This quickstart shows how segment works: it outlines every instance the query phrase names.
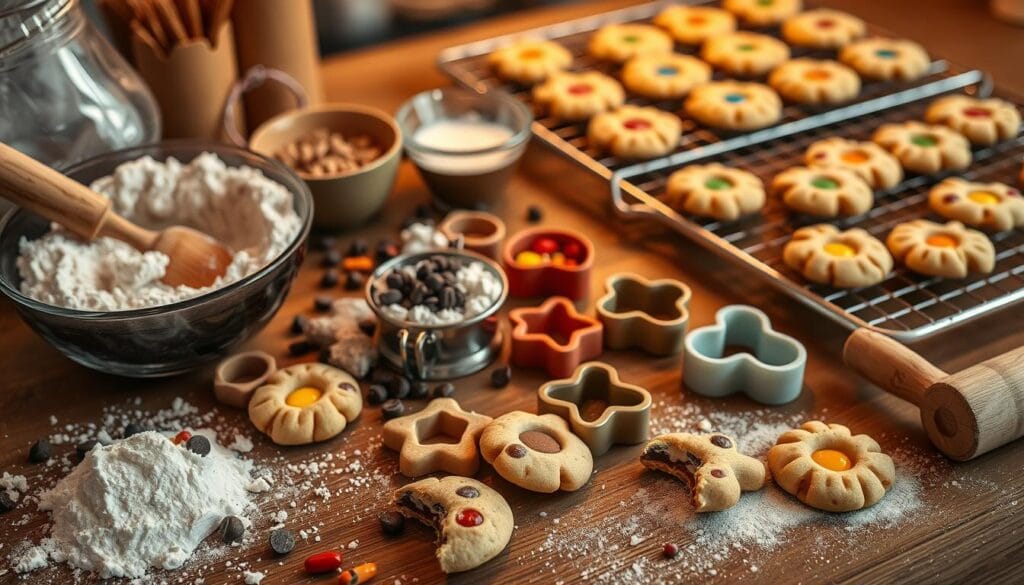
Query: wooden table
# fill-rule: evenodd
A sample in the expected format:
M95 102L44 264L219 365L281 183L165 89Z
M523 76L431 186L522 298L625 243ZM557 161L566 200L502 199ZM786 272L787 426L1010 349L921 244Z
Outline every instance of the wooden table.
M718 307L743 302L765 309L779 329L799 338L809 349L805 394L796 403L772 410L763 417L791 422L822 417L876 437L886 450L897 451L923 467L921 506L897 528L869 527L850 532L822 527L820 520L787 529L785 543L766 551L750 545L697 574L682 567L700 560L687 553L672 562L661 560L661 542L674 542L683 547L695 540L685 488L659 474L643 471L636 458L640 447L618 447L596 461L596 477L578 493L550 495L531 494L508 484L486 466L477 477L503 492L515 511L518 526L508 550L482 568L450 579L458 583L575 582L583 575L596 582L705 581L881 583L955 581L1019 582L1024 481L1020 474L1024 443L1009 446L969 463L953 465L933 453L910 406L865 384L841 364L840 350L847 331L674 236L645 225L621 225L608 212L606 186L538 144L531 146L499 212L513 231L524 227L526 206L542 205L547 223L577 227L592 237L598 249L594 288L609 274L623 270L681 279L693 288L691 327L710 323ZM3 373L0 426L6 449L0 456L4 470L27 474L33 483L50 476L24 462L31 442L55 430L47 422L51 413L63 423L99 421L103 406L127 404L138 395L143 409L166 408L177 395L206 410L215 406L210 390L211 368L173 379L151 382L117 379L74 365L29 331L6 300L0 303L0 369ZM269 573L264 583L328 582L301 576L301 562L308 553L358 540L358 548L346 552L347 565L372 560L381 566L380 583L436 582L443 578L433 558L433 538L429 529L413 526L399 539L382 538L374 515L386 506L387 490L376 486L356 489L318 505L315 513L303 512L302 502L320 500L312 494L299 494L287 524L295 530L322 522L320 544L302 542L292 555L280 561L270 558L264 539L277 505L264 501L256 528L260 536L226 567L224 558L206 563L202 570L185 569L186 582L201 575L207 584L239 583L238 562ZM329 99L367 103L392 111L411 94L447 82L432 66L437 51L446 46L614 8L628 2L609 1L540 10L326 60L323 70ZM951 58L995 71L999 82L1016 91L1024 90L1018 62L1024 34L981 13L980 3L967 1L874 3L834 0L825 3L846 8L927 43ZM665 412L758 419L761 409L746 400L707 401L680 392L679 359L652 360L640 354L619 352L605 355L627 381L647 387L655 396L654 416L659 426L695 428L697 421L669 421ZM954 371L1024 343L1020 305L921 344L916 349L945 369ZM368 406L353 429L326 443L308 448L280 449L259 438L252 459L273 466L283 478L282 461L299 462L332 451L353 458L359 448L364 466L390 474L396 456L379 445L380 410ZM465 407L494 416L515 409L534 411L540 372L517 371L512 386L498 392L487 387L486 372L457 382L457 397ZM311 254L282 311L253 344L285 356L291 316L309 312L320 275L319 254ZM382 215L358 235L371 240L396 234L398 223L429 196L414 170L405 162L391 202ZM26 537L40 538L47 518L28 506L32 519L24 526L12 525L25 509L9 514L0 528L1 558ZM225 409L222 422L255 435L243 414ZM65 569L33 573L31 582L68 582ZM350 473L324 475L324 483L335 492L349 486ZM637 519L648 524L634 529L643 541L631 546L626 524ZM393 488L406 481L396 474L388 479ZM598 540L617 549L597 550ZM645 507L661 516L641 515ZM9 572L0 581L14 582Z

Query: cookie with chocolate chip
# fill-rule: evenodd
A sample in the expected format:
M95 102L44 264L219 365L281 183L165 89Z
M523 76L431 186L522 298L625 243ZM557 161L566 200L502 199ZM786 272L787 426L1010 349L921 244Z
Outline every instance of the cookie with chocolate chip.
M563 418L553 414L537 415L520 411L513 411L497 418L484 429L480 439L480 451L484 458L503 478L523 488L542 493L551 493L559 490L574 491L586 484L593 470L593 458L590 450L582 440L570 431L568 424Z

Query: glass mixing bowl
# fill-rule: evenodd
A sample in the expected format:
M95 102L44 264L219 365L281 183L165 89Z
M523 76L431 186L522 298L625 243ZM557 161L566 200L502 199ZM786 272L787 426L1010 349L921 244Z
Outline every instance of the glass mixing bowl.
M269 178L285 186L293 195L294 207L303 224L297 238L271 263L253 274L209 293L173 304L134 310L111 312L74 310L45 304L20 293L20 276L16 266L21 238L36 239L49 230L49 222L24 210L11 210L0 222L0 291L10 298L24 321L42 337L72 360L95 370L130 377L159 377L182 373L222 356L260 331L279 309L302 262L313 213L311 196L305 184L280 163L245 150L217 143L198 141L170 141L111 152L82 162L66 170L66 174L84 184L111 173L117 165L148 155L160 161L173 157L185 163L204 152L213 152L230 166L246 165L260 170Z

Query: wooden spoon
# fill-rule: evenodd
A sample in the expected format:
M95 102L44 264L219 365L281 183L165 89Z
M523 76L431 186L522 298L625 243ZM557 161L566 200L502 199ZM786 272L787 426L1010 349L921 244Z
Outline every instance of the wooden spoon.
M171 258L161 281L170 286L184 285L195 288L210 286L225 272L232 259L232 253L219 242L204 233L183 226L173 226L160 231L147 230L136 225L112 211L110 199L4 144L0 143L0 195L64 227L86 241L102 236L118 239L141 251L159 251Z

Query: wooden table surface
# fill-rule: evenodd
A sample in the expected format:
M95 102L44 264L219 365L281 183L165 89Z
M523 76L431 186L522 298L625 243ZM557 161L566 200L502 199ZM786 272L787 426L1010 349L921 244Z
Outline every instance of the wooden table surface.
M1024 443L1016 443L968 463L952 465L931 450L912 407L867 385L842 365L840 351L847 331L676 237L645 225L622 225L609 214L605 186L539 144L532 145L498 210L513 231L524 227L527 205L542 205L549 225L572 226L590 235L598 249L593 283L596 291L607 275L624 270L683 280L693 288L691 327L710 323L717 308L734 303L754 304L770 314L776 327L802 341L809 351L805 393L794 404L767 410L743 399L708 401L681 392L679 358L654 360L629 351L604 354L626 381L647 387L655 397L655 429L694 429L704 417L744 434L744 428L822 418L874 436L917 480L919 505L894 525L851 526L822 514L786 530L775 546L724 543L725 556L699 539L683 486L658 474L643 471L636 458L640 447L618 447L595 461L596 476L580 492L544 495L518 490L485 465L477 477L501 490L515 510L517 527L508 550L481 568L449 579L457 583L706 581L711 582L1020 582L1021 548ZM207 584L240 582L239 564L268 573L264 583L330 582L301 576L301 561L307 554L359 540L356 548L346 551L347 565L374 560L381 566L380 583L436 582L444 579L433 557L433 533L414 525L399 539L383 539L374 516L386 506L388 491L407 481L394 472L396 456L379 445L380 412L369 405L353 428L333 440L311 447L281 450L255 434L242 413L223 408L216 422L222 428L236 427L257 440L252 460L273 470L281 486L297 479L284 465L336 454L337 471L319 480L337 494L327 502L299 488L287 524L295 530L317 525L321 542L305 541L286 559L270 559L265 540L271 514L282 506L270 496L262 498L256 524L257 538L230 557L202 561L160 578L190 583L201 575ZM52 413L62 424L99 422L104 406L164 409L179 395L203 410L213 409L210 367L175 379L148 382L113 378L73 364L32 333L6 300L0 303L0 339L2 470L28 475L33 486L53 483L54 473L23 463L32 441L56 430L47 422ZM535 11L326 60L323 68L329 99L365 103L392 111L411 94L446 83L432 65L439 48L614 8L627 2L597 2ZM1024 92L1019 63L1024 33L990 19L979 2L946 0L891 3L834 0L824 3L845 8L919 40L951 59L994 71L1003 85ZM944 369L955 371L1024 343L1020 305L914 347ZM535 410L536 389L545 379L539 372L516 371L513 385L501 391L489 389L483 373L457 382L457 397L465 407L493 416L515 409ZM320 275L319 254L312 253L278 316L253 343L284 356L292 315L309 312ZM404 162L395 192L384 213L358 235L370 239L396 235L398 223L429 196L414 170ZM31 504L9 515L0 528L0 571L25 537L40 539L47 518ZM68 582L69 572L59 567L30 575L29 582ZM673 562L661 559L662 542L693 546ZM370 473L378 482L352 489L352 479ZM359 459L361 472L340 463ZM24 526L12 520L29 511ZM0 581L17 581L10 571Z

